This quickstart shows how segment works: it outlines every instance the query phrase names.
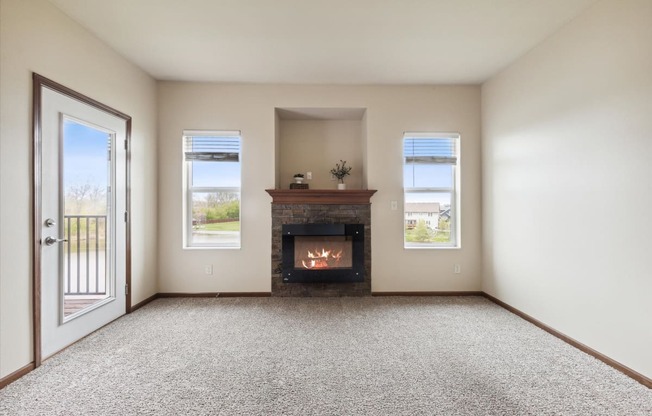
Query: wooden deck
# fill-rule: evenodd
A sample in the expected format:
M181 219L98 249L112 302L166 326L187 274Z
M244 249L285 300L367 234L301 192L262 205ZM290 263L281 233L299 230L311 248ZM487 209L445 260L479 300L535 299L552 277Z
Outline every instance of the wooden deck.
M86 308L102 300L107 296L103 295L66 295L64 298L64 316L66 317Z

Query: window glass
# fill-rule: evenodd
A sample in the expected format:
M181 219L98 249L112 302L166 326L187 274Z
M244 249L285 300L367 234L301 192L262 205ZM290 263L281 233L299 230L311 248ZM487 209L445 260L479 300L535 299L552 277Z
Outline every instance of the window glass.
M408 188L448 187L453 187L453 167L450 165L426 164L406 164L404 167L404 187Z
M192 192L192 241L193 245L215 246L230 246L235 247L239 246L240 235L240 195L236 192L221 192Z
M425 247L428 244L438 244L451 245L454 241L451 232L451 204L452 196L450 192L419 192L417 193L406 193L404 206L405 218L405 240L406 246L418 247L421 246Z
M422 133L410 135L406 133L403 146L404 154L403 180L404 188L404 248L459 247L459 219L457 212L458 189L457 185L459 135L448 136L437 133L428 134Z
M240 162L214 162L192 161L192 187L240 187L240 170L241 172Z
M241 182L240 141L239 132L227 132L223 135L208 133L201 135L185 134L184 139L185 200L185 228L185 247L240 248L240 222Z

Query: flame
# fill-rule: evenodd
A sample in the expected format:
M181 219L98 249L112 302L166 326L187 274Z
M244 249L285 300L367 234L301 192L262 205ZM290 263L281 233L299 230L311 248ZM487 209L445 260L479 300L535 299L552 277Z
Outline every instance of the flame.
M333 254L333 250L327 250L324 248L314 250L314 252L308 249L307 256L307 260L302 260L302 264L304 268L311 269L323 269L333 267L337 265L341 259L343 254L341 249L339 252Z

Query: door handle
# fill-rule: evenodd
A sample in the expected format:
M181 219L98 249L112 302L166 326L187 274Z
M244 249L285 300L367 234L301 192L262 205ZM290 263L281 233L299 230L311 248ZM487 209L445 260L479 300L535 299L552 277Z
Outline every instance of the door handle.
M48 236L48 237L45 238L44 242L46 246L51 246L55 244L55 243L66 242L69 240L65 239L59 239Z

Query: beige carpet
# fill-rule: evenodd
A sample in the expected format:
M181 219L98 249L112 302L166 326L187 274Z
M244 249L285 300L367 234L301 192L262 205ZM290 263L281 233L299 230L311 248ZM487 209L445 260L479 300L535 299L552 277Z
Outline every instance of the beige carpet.
M40 368L0 391L0 415L373 415L652 415L652 391L591 357L575 349L480 297L438 298L384 297L380 298L282 298L161 299L95 333L44 363Z

